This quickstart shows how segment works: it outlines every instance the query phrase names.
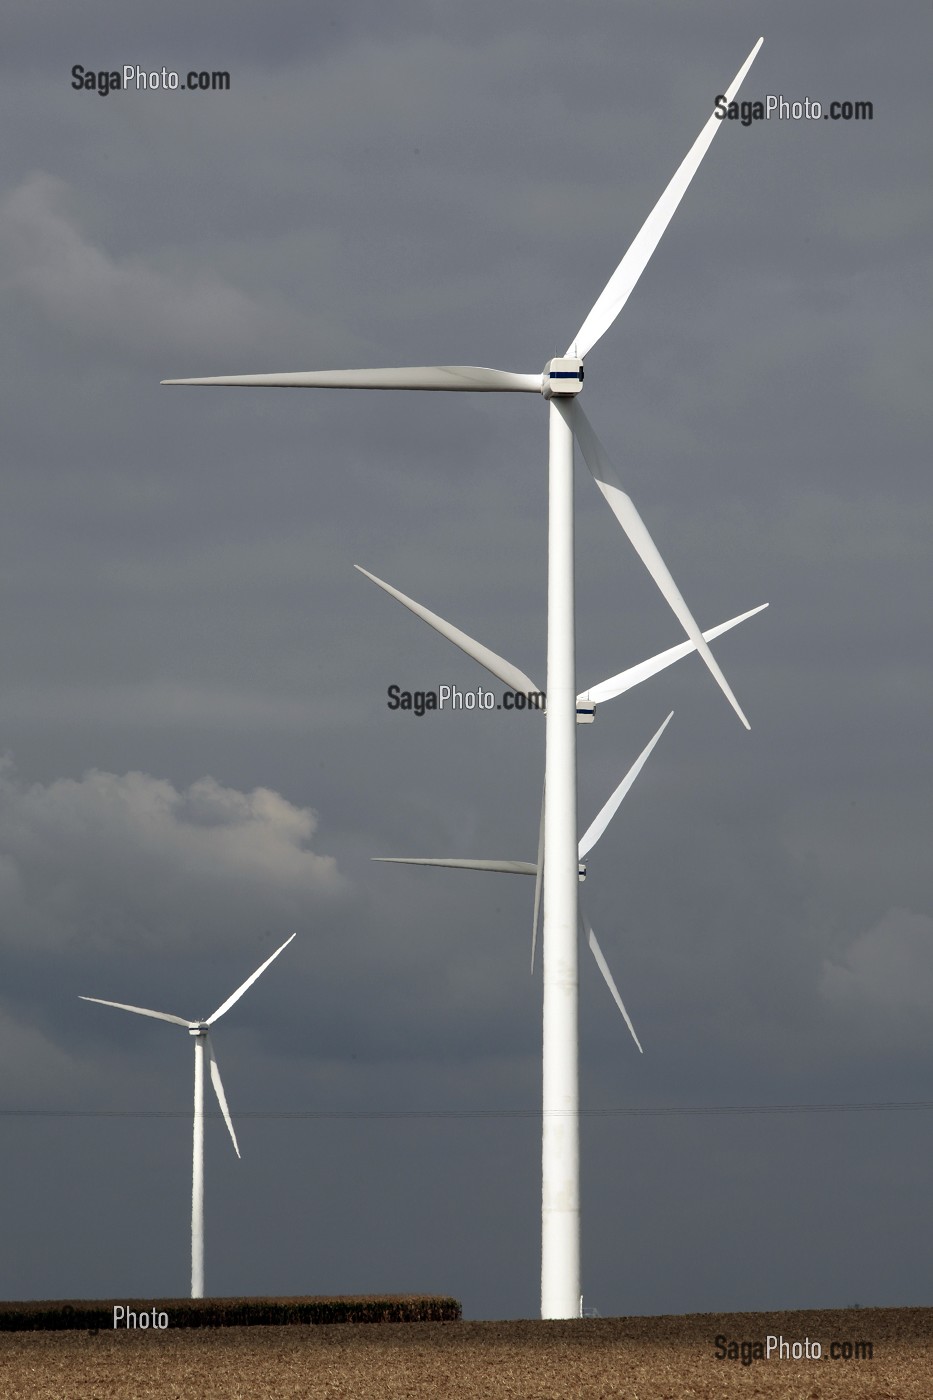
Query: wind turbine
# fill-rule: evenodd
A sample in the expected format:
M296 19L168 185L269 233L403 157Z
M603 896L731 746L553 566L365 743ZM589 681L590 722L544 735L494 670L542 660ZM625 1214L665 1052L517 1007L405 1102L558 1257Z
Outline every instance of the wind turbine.
M586 857L602 836L673 716L671 712L607 800L578 843L578 879L581 884L587 877ZM449 858L393 857L373 857L378 862L512 874L532 875L536 877L536 892L532 947L532 969L534 962L538 907L537 891L541 872L542 853L540 843L536 862ZM579 905L580 924L598 967L630 1031L638 1049L642 1053L642 1047L587 915L580 900Z
M185 1027L194 1040L194 1111L191 1234L191 1297L196 1298L204 1297L204 1055L206 1050L209 1058L211 1081L237 1157L240 1153L210 1036L209 1030L240 998L295 937L294 932L265 962L224 1001L212 1015L202 1020L190 1021L171 1014L101 999L83 996L78 999L113 1007Z
M359 565L354 565L355 569L503 682L515 692L547 699L540 686L518 667L421 604ZM695 641L688 640L670 648L587 689L576 697L577 720L582 723L593 722L596 705L616 697L651 677L696 650ZM767 602L702 633L705 642L713 640L768 607Z
M561 358L551 359L539 375L460 365L309 371L162 381L182 385L540 393L549 404L548 639L544 834L542 1244L541 1306L542 1318L571 1318L580 1314L579 1116L577 1052L577 950L576 709L574 639L573 444L576 438L587 466L627 536L743 724L750 727L670 573L577 400L584 383L584 359L616 319L634 289L721 124L713 112ZM759 39L724 95L732 102L763 41Z
M359 565L354 565L358 571L515 691L546 701L546 696L532 679L512 663L433 612ZM676 645L589 688L576 697L577 723L593 723L597 705L626 692L696 650L695 644L690 640ZM536 877L532 939L532 972L537 934L543 864L544 794L536 865L524 864L519 873L534 873ZM770 606L763 604L701 634L707 643ZM513 873L514 863L475 864L469 861L438 861L417 859L401 863L452 865L456 868L507 869ZM664 725L625 780L631 784L663 730Z

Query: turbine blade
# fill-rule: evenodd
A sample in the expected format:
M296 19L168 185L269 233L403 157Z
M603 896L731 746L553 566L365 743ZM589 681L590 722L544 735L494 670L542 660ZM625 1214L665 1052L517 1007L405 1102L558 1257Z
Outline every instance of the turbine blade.
M508 873L534 875L537 868L533 863L512 861L435 858L377 858L372 859L380 863L397 863L458 869L476 870L499 873Z
M578 858L582 861L587 853L595 846L636 779L648 758L673 716L671 712L602 808L581 839L578 848Z
M609 328L624 306L656 248L722 122L713 112L627 251L566 352L567 356L583 358ZM732 101L760 48L763 41L760 37L725 94L727 103Z
M588 703L599 704L621 694L696 650L695 644L691 641L679 644L590 688L578 696L578 703ZM770 605L766 603L703 633L704 639L709 642Z
M153 1018L169 1022L188 1028L195 1023L189 1021L170 1014L126 1004L91 997L79 996L79 999L109 1006Z
M208 1035L207 1042L209 1057L211 1081L234 1147L237 1157L241 1157L235 1132L233 1126L212 1042Z
M750 730L749 723L701 633L680 592L631 499L624 491L618 477L585 414L577 403L570 404L558 398L554 400L561 414L574 430L588 468L633 546L745 727Z
M237 387L301 387L357 389L502 392L542 392L542 375L515 373L477 366L452 365L335 370L164 380L163 385Z
M256 980L294 938L297 933L293 933L234 993L203 1023L207 1025L212 1025L224 1015Z
M625 1007L591 925L581 910L581 916L587 935L590 949L608 987L631 1033L639 1052L644 1053L631 1020Z
M443 619L359 565L353 565L356 569L437 631L498 678L513 691L525 693L543 693L540 687L518 668Z
M546 778L542 790L542 799L539 826L539 837L537 854L532 939L531 964L531 973L534 974L536 947L543 881L545 813L546 783Z

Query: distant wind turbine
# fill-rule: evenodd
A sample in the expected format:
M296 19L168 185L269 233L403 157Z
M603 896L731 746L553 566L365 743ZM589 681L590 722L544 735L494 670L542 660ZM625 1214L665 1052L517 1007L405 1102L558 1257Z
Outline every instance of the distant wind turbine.
M607 800L578 843L578 879L582 883L587 877L586 857L602 836L673 716L671 712ZM532 966L534 962L534 946L537 929L538 893L542 856L540 842L537 862L450 858L392 857L373 857L378 862L500 873L532 875L536 877L535 913L533 923ZM580 924L598 967L641 1053L642 1047L590 922L580 900L579 904Z
M574 438L596 484L692 643L746 728L749 723L641 518L578 402L584 379L584 358L613 324L634 289L717 132L723 124L713 112L561 358L550 359L542 373L514 373L486 367L455 365L306 371L162 381L168 384L191 385L532 393L543 396L549 404L548 657L544 843L542 1240L541 1317L556 1319L580 1316L579 1100L577 1050L577 941L576 732L573 483ZM726 103L733 101L763 42L760 38L725 92Z
M191 1297L196 1298L204 1297L204 1054L207 1049L212 1084L238 1158L240 1153L208 1029L226 1013L295 937L295 932L207 1019L190 1021L171 1014L107 1000L83 996L78 998L172 1023L187 1028L194 1041L194 1107L191 1242Z
M359 565L353 565L358 571L482 666L515 692L547 698L539 685L518 667L421 604ZM596 705L617 697L698 649L694 641L690 640L678 644L583 691L576 698L577 722L590 722L594 717ZM767 602L702 633L705 642L713 640L767 608Z
M358 571L516 692L547 699L535 682L516 666L438 615L360 566L354 565ZM594 722L596 705L617 697L654 676L697 649L690 640L676 645L589 688L576 697L577 723ZM532 968L533 972L543 867L544 796L543 799L537 863L523 865L520 873L536 873L532 941ZM764 604L702 633L706 641L713 640L768 607ZM664 725L625 781L633 780L663 730ZM418 860L407 863L437 864L474 868L472 862ZM475 866L475 868L512 870L514 863Z

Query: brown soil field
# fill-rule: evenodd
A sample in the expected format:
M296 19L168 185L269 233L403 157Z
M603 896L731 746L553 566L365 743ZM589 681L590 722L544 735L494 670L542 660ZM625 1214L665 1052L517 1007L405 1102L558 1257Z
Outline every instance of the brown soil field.
M259 1327L137 1332L12 1333L0 1336L0 1392L4 1400L262 1400L412 1400L461 1399L530 1400L718 1400L738 1396L809 1400L931 1400L933 1396L933 1308L864 1309L583 1320ZM716 1355L716 1339L764 1343L769 1334L792 1343L820 1343L822 1359L756 1359L749 1364ZM832 1343L871 1342L871 1358L829 1358Z

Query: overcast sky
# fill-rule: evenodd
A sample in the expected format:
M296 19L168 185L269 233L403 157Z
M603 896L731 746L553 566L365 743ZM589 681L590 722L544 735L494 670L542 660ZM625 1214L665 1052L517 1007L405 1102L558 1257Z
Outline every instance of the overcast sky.
M696 656L604 707L579 737L579 816L585 826L669 711L676 716L590 863L586 903L645 1050L639 1056L589 956L580 964L584 1302L604 1315L929 1302L929 1109L727 1116L686 1112L703 1107L933 1102L933 930L931 742L929 5L608 2L301 4L33 7L15 0L4 19L0 200L4 429L0 562L0 875L3 1228L0 1297L184 1296L189 1280L191 1044L180 1029L79 1002L79 993L195 1016L208 1014L295 928L299 937L218 1027L216 1047L244 1159L212 1118L206 1144L206 1286L209 1294L453 1292L469 1317L536 1316L539 1307L541 983L529 976L531 881L371 864L375 855L534 858L545 730L540 715L390 713L386 688L502 687L353 570L360 562L533 674L545 676L546 411L535 397L162 389L163 377L394 364L473 363L533 373L563 350L758 35L766 38L741 97L872 101L874 120L726 122L623 315L587 359L586 409L703 628L767 601L771 608L716 643L716 654L753 726L746 734ZM579 688L680 641L680 631L582 466L576 475ZM229 70L230 92L75 92L74 66Z

